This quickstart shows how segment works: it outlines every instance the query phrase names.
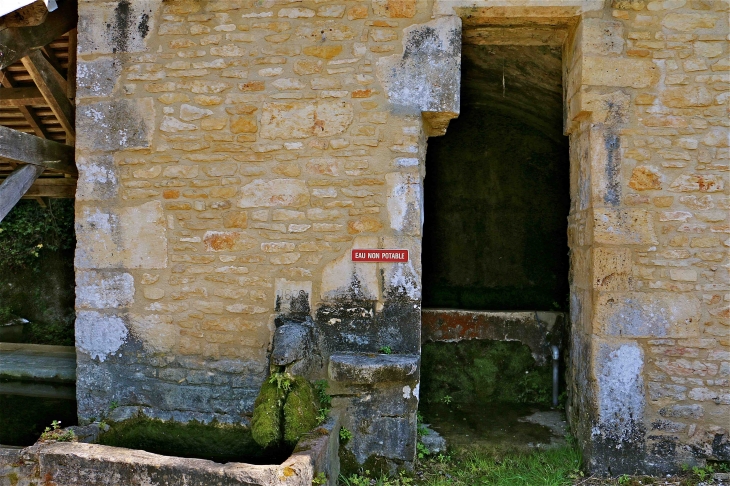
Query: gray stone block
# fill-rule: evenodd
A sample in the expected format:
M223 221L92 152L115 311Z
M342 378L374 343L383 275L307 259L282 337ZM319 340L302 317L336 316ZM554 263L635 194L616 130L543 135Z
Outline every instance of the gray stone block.
M121 75L123 66L121 60L116 58L100 58L93 61L78 61L77 66L77 86L76 99L80 99L94 97L104 97L111 96L118 81Z
M420 441L428 450L430 454L435 454L446 451L447 445L446 441L439 433L432 429L427 425L427 424L423 424L422 428L429 433L420 436Z
M154 125L154 103L152 97L133 100L119 99L107 102L101 102L79 106L77 110L76 122L77 140L77 149L92 151L115 151L134 148L146 148L150 146Z
M310 329L298 324L291 323L280 326L275 330L273 349L271 357L272 364L279 366L285 366L305 358L311 346Z
M127 1L102 2L94 3L87 2L79 9L78 32L78 51L80 55L89 54L102 54L143 52L147 50L146 41L155 29L156 14L160 6L162 0L134 0L133 2Z
M376 384L392 382L407 383L415 383L418 379L418 374L420 357L416 355L395 355L375 354L371 355L359 354L334 354L330 358L328 373L330 379L337 382L343 382L353 384Z

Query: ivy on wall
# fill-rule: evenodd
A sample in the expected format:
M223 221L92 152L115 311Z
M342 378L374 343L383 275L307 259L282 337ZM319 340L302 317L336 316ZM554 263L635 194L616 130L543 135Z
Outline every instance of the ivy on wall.
M41 207L36 201L20 201L0 224L0 268L4 271L16 271L24 269L40 270L38 257L41 252L72 249L75 245L74 222L74 201L70 199L50 199L46 208Z

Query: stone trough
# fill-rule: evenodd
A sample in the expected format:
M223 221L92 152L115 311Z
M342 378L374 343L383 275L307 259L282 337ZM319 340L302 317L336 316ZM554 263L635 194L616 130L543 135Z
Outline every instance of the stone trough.
M8 447L0 447L0 486L28 486L40 484L58 486L152 486L175 485L198 486L310 486L319 473L325 473L329 485L335 486L339 472L339 461L338 456L339 438L336 418L330 418L326 423L318 427L301 439L291 456L279 465L256 465L234 462L222 464L207 460L165 456L142 451L80 442L73 443L63 442L42 443L23 449Z

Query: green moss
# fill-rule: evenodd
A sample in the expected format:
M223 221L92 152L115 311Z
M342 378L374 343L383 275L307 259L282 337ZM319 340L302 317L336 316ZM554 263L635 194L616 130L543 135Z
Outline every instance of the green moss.
M319 407L313 388L309 382L302 377L297 376L287 397L283 408L284 426L284 442L290 446L294 447L302 435L316 427L318 423L317 415Z
M215 422L208 424L193 421L186 423L169 422L141 417L110 425L110 430L100 436L99 444L143 450L164 455L206 459L218 462L245 462L259 464L274 464L279 463L288 456L288 451L265 451L253 440L250 428L240 425L222 424Z
M421 386L423 400L434 403L449 400L456 407L474 406L480 403L500 402L513 403L549 403L552 387L551 366L538 367L535 362L528 347L516 342L474 340L455 343L427 343L423 346L422 357L422 379Z
M278 387L276 383L272 383L267 380L262 386L255 402L253 416L251 424L252 436L256 443L265 448L278 447L283 436L282 423L282 415L281 411L285 397L285 391Z
M252 423L252 437L263 448L277 448L283 445L289 449L293 448L302 436L316 427L319 423L318 414L320 405L312 385L304 377L287 375L286 386L282 386L282 382L272 379L264 383L255 402Z

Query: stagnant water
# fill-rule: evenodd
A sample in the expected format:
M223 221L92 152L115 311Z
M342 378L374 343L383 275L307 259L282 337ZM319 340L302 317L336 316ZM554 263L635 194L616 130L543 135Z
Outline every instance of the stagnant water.
M422 403L420 410L426 423L444 437L449 445L453 447L515 449L537 447L552 447L564 444L565 424L563 414L541 405L533 405L505 403L481 404L475 407L455 407L442 403Z
M60 421L62 426L77 425L75 386L69 385L47 384L13 381L0 381L0 445L17 446L29 446L34 444L45 428L51 425L54 420Z

